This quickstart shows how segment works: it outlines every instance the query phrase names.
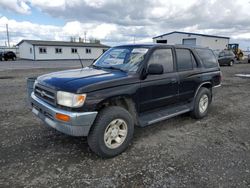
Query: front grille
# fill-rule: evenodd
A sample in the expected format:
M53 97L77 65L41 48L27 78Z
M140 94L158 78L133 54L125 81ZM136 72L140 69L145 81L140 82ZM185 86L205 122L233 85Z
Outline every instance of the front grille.
M34 92L36 96L40 98L46 102L50 104L55 105L56 103L56 96L54 91L50 89L43 86L37 85L36 84Z

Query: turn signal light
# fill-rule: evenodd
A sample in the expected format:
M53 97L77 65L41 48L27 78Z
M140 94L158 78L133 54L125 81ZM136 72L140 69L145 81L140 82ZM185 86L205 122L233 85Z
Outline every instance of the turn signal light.
M56 116L57 119L62 121L69 122L70 120L70 116L63 114L57 113Z

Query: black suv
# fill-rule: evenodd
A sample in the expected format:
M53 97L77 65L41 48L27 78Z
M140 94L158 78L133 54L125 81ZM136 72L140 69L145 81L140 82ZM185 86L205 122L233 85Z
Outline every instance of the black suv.
M0 52L0 60L4 61L5 59L5 61L10 60L11 60L15 61L16 59L16 54L14 52L10 51L6 51L4 52Z
M33 113L41 119L49 126L54 128L59 131L72 136L87 136L88 143L91 149L97 154L102 157L112 157L121 153L127 148L132 139L134 131L134 126L144 127L169 118L185 113L190 113L192 117L199 119L207 115L208 109L212 100L212 89L221 85L221 72L216 58L214 54L210 49L194 48L183 46L175 46L156 44L151 45L126 45L111 48L107 51L90 66L80 69L57 72L40 76L36 79L30 99Z

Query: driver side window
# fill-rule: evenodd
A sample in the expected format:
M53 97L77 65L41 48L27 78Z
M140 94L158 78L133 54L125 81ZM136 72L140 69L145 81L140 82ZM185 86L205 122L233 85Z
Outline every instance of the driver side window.
M170 49L156 49L151 56L149 60L148 65L155 63L156 64L161 64L163 66L164 72L164 73L173 72L174 68L173 63L173 59L172 50Z

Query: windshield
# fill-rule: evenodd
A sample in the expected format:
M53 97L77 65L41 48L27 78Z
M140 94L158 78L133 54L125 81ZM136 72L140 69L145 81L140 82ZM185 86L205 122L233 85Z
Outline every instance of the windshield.
M112 48L103 54L94 64L94 66L104 68L117 69L128 72L136 72L140 64L144 59L146 52L147 54L148 48L130 47L115 47L117 48Z

